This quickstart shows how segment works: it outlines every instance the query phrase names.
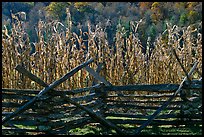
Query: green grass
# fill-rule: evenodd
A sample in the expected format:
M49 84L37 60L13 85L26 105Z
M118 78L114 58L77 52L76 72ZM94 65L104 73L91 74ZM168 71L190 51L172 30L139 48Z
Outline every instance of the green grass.
M102 128L95 126L86 125L81 128L79 128L71 129L69 132L70 135L102 135L101 131L100 133L101 129Z
M153 126L152 128L148 129L149 128L144 129L141 133L141 135L202 135L202 126L198 125L194 126L188 126L180 127L182 126L176 127L171 127L173 126L169 127L161 126L162 127Z
M164 126L148 126L144 129L142 131L140 134L141 135L202 135L202 125L185 125L175 126L168 125ZM116 133L114 130L104 127L99 124L97 125L87 125L81 128L78 128L70 130L70 134L73 135L116 135ZM128 133L130 134L134 134L137 127L139 127L138 125L124 124L117 125L124 128L125 128Z
M189 122L189 125L185 125L175 126L168 125L164 126L165 125L159 126L148 126L141 131L140 135L202 135L202 125L191 125ZM116 131L103 126L100 124L89 124L82 127L69 130L67 134L72 135L115 135L117 134ZM130 134L134 134L135 133L135 129L136 129L141 125L127 124L118 124L116 125L124 129ZM37 126L32 126L14 125L18 128L23 129L28 129L33 130L37 129ZM110 116L106 118L109 119L122 119L120 120L129 119L133 119L135 118L119 117L114 117ZM17 133L13 133L9 132L13 135ZM4 126L2 126L2 128L7 128Z
M141 135L202 135L202 125L193 125L195 126L189 125L190 126L185 125L183 126L177 126L179 127L173 126L148 126L144 129L142 131L140 134ZM69 130L69 134L72 135L115 135L116 133L114 130L104 127L99 124L97 125L86 125L80 128L77 128ZM121 124L117 126L127 128L126 131L131 134L134 134L135 130L138 126L129 124ZM15 126L22 129L30 129L34 130L38 127L34 126L30 126L16 125ZM2 128L5 128L3 125ZM16 133L12 133L10 134L14 134Z
M37 126L30 126L18 125L14 124L14 126L18 127L16 128L25 129L33 130L37 129Z

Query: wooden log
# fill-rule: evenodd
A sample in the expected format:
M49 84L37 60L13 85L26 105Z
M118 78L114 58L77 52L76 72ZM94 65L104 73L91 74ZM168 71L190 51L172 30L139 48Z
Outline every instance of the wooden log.
M2 116L8 115L12 113L13 112L3 112L2 110Z
M117 126L108 121L99 115L95 113L90 109L81 105L69 98L62 94L61 96L63 100L64 100L71 103L80 108L86 111L90 116L91 117L102 124L103 125L107 126L113 129L118 133L122 135L125 135L125 132L120 130ZM43 90L35 97L39 98L41 95L50 90L53 90L54 87L67 79L64 79L70 75L71 74L67 75L67 74L59 80L54 82L48 86L46 86L48 85L41 80L39 78L38 81L35 81L40 83L37 83L43 86L45 86L45 90ZM26 75L29 77L34 76L32 75ZM77 72L75 69L74 72ZM87 63L86 63L87 65L89 64ZM26 71L28 70L23 70ZM11 118L6 118L9 119ZM35 75L34 77L36 77ZM33 80L35 80L34 78ZM35 98L34 100L36 100ZM22 110L21 108L20 110ZM33 101L32 102L33 104ZM4 121L5 123L5 120Z
M166 94L163 95L107 95L106 99L107 98L114 98L112 97L124 98L128 97L129 98L133 97L138 98L165 98L173 96L170 94L166 95ZM178 95L176 95L176 97L181 97Z
M55 92L49 92L49 95L52 96L61 96L63 93L64 96L69 95L74 95L79 96L76 94L86 92L93 88L96 88L94 87L89 87L87 88L78 89L72 90L65 90L63 91L55 90Z
M99 89L103 86L101 84L97 84L95 85L90 87L77 89L65 91L62 91L66 93L72 92L74 94L82 93L87 91Z
M20 119L16 120L12 119L14 120L11 120L6 123L5 124L6 127L8 123L8 126L10 124L15 125L13 124L17 125L30 126L37 126L41 124L42 123L32 120L18 120Z
M70 115L74 117L75 115L79 115L84 116L87 114L86 111L82 110L77 110L79 111L74 111L70 112ZM102 105L98 105L100 106L96 106L91 109L96 113L100 113L100 107L104 106Z
M1 90L2 94L5 93L10 93L10 92L14 94L37 94L41 91L39 90L25 89L12 89L4 88Z
M202 78L201 80L199 79L194 79L193 81L192 79L190 83L187 81L183 82L187 84L189 83L190 84L200 84L202 85ZM196 69L197 69L197 68L196 67Z
M83 88L71 90L54 90L57 92L52 93L54 92L48 93L51 95L61 95L63 92L63 94L65 93L67 95L72 95L85 92L87 91L100 89L101 88L101 84L98 84L94 85L90 87ZM40 91L40 90L24 89L13 89L3 88L2 90L2 94L8 94L6 93L17 94L35 94L37 95ZM23 68L20 66L16 67L19 68L16 70L20 70ZM134 85L132 86L136 86L138 85ZM25 69L22 70L25 71ZM106 90L106 87L105 88Z
M99 74L103 67L103 63L99 63L98 67L97 65L96 73L98 73ZM92 81L92 86L96 85L98 80L94 78L93 83Z
M135 107L133 106L137 107L138 105L138 107L143 106L148 106L146 107L150 106L149 107L153 106L157 107L161 106L162 103L133 103L135 102L130 103L132 102L122 103L119 101L117 102L108 102L105 104L113 106L111 105L122 106L126 107L124 106L130 107L128 106L132 107L130 106ZM182 104L181 105L182 101L180 104L176 103L170 103L169 107L170 106L172 106L175 107L173 106L180 107ZM163 102L165 102L164 100Z
M36 114L36 112L25 112L20 114L19 115L19 116L24 115L31 115ZM8 115L12 113L13 112L8 112L2 111L2 116ZM38 115L39 114L37 114L37 115Z
M132 114L122 113L118 113L108 112L110 113L105 113L104 116L120 117L135 118L141 118L145 119L144 118L146 119L150 117L152 115L146 115L136 114L138 115ZM161 114L163 115L159 115L154 119L161 119L176 118L190 118L187 116L182 116L178 114ZM202 117L202 115L200 114L195 114L194 117L195 118L201 119Z
M19 123L22 121L35 121L40 123L44 123L48 121L49 117L48 119L47 115L38 115L34 114L28 115L23 115L22 113L18 116L20 117L16 117L10 121L19 121Z
M45 116L40 114L36 112L31 111L33 112L25 112L18 115L21 117L26 117L30 116L34 117L38 116L37 117L41 116ZM12 113L13 112L2 112L2 116L8 115Z
M143 118L147 119L149 116L150 115L146 115L136 114L138 115L133 114L121 113L105 112L104 115L106 117L110 116L113 117L117 117L122 118L120 117L134 118Z
M31 99L35 96L26 95L22 95L10 94L2 94L2 99L10 99L15 100L13 99L18 100L25 100L26 101Z
M91 102L83 103L79 104L85 107L92 108L92 107L100 104L102 102L99 100L92 100ZM77 107L73 104L71 104L71 106L69 106L70 108Z
M53 110L54 108L56 112L57 110L58 112L66 110L73 111L71 110L78 108L76 106L70 103L69 106L65 106L59 105L61 106L57 105L51 105L53 106L48 109L48 106L45 104L43 104L38 106L34 106L31 108L38 112L44 110L46 110L53 111L51 110L55 111ZM93 101L90 102L82 104L81 105L85 107L92 107L99 104L97 103L99 102ZM66 101L65 103L67 103Z
M7 131L18 133L22 133L33 132L41 132L35 129L22 129L14 127L5 127L7 128L2 128L2 136L6 130Z
M99 63L99 64L96 70L96 73L99 74L103 67L103 63ZM98 80L94 78L92 84L92 86L96 85L98 82ZM93 89L89 91L91 92L89 93L94 93L96 90L95 89ZM98 91L99 90L97 90L97 91Z
M73 128L77 127L82 124L87 124L91 122L94 122L94 119L93 121L91 117L84 117L86 118L79 119L72 121L71 121L67 123L66 122L66 126L70 129L74 129Z
M52 114L48 113L45 115L44 115L37 113L26 113L24 114L20 113L18 118L15 119L18 120L25 120L23 121L28 120L37 120L41 119L46 118L50 120L53 119L58 118L62 117L60 118L64 118L67 116L65 114L61 113L50 113Z
M75 101L89 101L93 100L93 99L98 97L99 96L101 95L94 93L90 93L89 95L81 96L73 98L71 98Z
M121 104L126 103L132 103L141 104L142 103L147 104L145 103L149 104L150 104L150 103L154 105L155 104L160 104L165 102L167 101L158 101L146 100L142 101L144 100L129 100L125 101L121 100L105 100L106 103L113 103L111 102L116 103L123 103ZM171 104L175 104L173 105L179 104L184 102L182 101L175 101L173 102L169 103Z
M108 86L104 87L104 90L107 91L116 91L114 92L123 91L141 91L156 92L172 91L176 91L178 89L179 85L177 84L154 84L152 85L134 85L118 86Z
M44 113L44 110L49 110L49 113L52 113L56 111L60 112L64 111L68 113L69 112L76 110L80 110L80 109L76 107L76 106L68 102L65 103L69 103L69 104L65 106L65 105L60 106L58 105L51 105L53 106L48 109L45 103L45 106L44 104L37 106L33 106L32 109L37 112L40 113ZM100 104L98 100L94 101L93 101L86 103L80 105L90 108L91 108L98 105L99 104Z
M200 89L202 92L202 81L196 80L194 80L190 82L186 81L184 83L183 89Z
M2 107L9 108L14 108L22 106L22 103L15 102L17 103L9 102L2 102Z
M36 76L30 73L26 73L28 72L25 70L21 70L23 74L30 76L28 77L33 79L31 80L35 80L35 82L41 83L41 84L46 87L45 88L39 92L36 96L24 105L10 115L7 115L2 121L2 125L8 121L12 118L18 115L18 114L23 112L30 107L31 107L33 103L35 103L36 100L41 96L50 90L53 89L69 78L81 69L95 60L91 59L87 61L88 62L83 63L80 65L71 70L71 71L59 79L60 80L55 81L48 86L47 85L47 84L42 82L39 78L32 78L34 77ZM19 66L18 64L17 68ZM19 68L18 72L20 70Z
M131 108L136 109L134 108L141 109L153 109L154 110L160 108L160 106L143 106L131 104L107 104L107 109L116 108ZM182 108L178 107L168 107L165 109L172 110L179 110Z
M72 120L68 122L66 122L66 125L78 125L76 124L83 122L81 121L86 121L91 119L91 117L82 117L74 120Z
M94 85L90 87L83 88L71 90L56 90L56 92L52 93L54 92L48 93L51 95L56 95L54 96L58 95L58 96L62 94L68 95L72 95L76 94L81 93L92 90L99 89L101 88L101 84L98 84ZM2 90L2 94L10 93L13 94L37 94L41 91L40 90L24 89L13 89L3 88ZM18 66L18 71L19 69L20 68L22 67L20 66Z
M101 88L101 84L97 84L95 85L94 85L90 87L83 88L71 90L55 90L58 92L54 93L50 93L50 95L61 95L61 93L65 93L67 95L72 95L76 94L81 93L92 90L99 89ZM24 89L13 89L3 88L2 90L2 94L8 94L6 93L17 94L37 94L41 91L40 90Z
M78 95L76 94L86 92L91 90L100 89L101 85L102 84L98 84L90 87L78 89L70 90L65 90L61 91L59 90L55 90L55 92L50 92L47 94L44 95L55 96L61 96L63 93L64 96L69 95ZM48 100L46 99L41 99L42 97L37 100Z
M63 120L52 120L48 123L50 127L51 125L52 129L65 126L65 125L69 126L73 125L77 125L77 124L82 122L80 121L85 121L91 119L91 117L81 117L81 118L66 120L67 121Z
M49 101L50 100L45 100L41 101L41 100L36 101L35 105L39 107L48 107L47 105L49 104L55 106L62 106L66 104L66 106L71 106L71 104L65 101L60 98L58 98L54 99L54 97ZM93 93L92 94L83 96L75 97L72 99L78 102L82 102L83 101L82 105L87 105L91 103L96 101L98 96L100 95Z
M154 120L148 125L189 125L189 122L192 124L201 124L202 122L202 120L194 120L188 121L176 120L166 121L168 120ZM133 124L138 125L136 124L140 125L142 124L147 120L131 120L125 119L127 120L119 119L109 119L112 123L117 124Z
M151 117L143 124L136 130L135 135L139 134L144 128L150 124L152 120L154 120L155 117L164 109L168 106L168 105L173 99L181 90L185 81L187 80L187 77L185 77L181 83L179 87L173 95L169 98L167 102L164 103L161 107L157 109ZM188 74L189 76L192 75L192 74L196 67L198 63L199 62L195 62L193 66Z
M105 116L117 117L121 117L134 118L138 118L147 119L152 115L148 115L136 114L138 115L134 114L120 113L114 113L108 112L110 113L105 113ZM161 115L156 117L157 119L162 118L177 118L177 115L175 114L168 114L164 115Z
M105 85L110 85L108 86L113 85L111 83L107 81L104 77L101 76L97 73L91 68L88 66L85 67L85 68L93 77L99 81L103 82Z
M79 104L85 107L91 108L95 106L97 106L101 104L104 105L101 100L92 100L92 101L85 103L83 103ZM80 110L82 109L76 107L75 105L70 103L71 105L67 107L72 108L76 108Z
M56 113L52 114L49 114L47 117L52 120L56 119L60 119L65 118L72 117L72 116L65 113L64 114L62 113Z
M190 77L182 64L177 54L175 49L174 48L170 46L172 51L176 58L179 64L184 72L186 76L186 79L189 81L191 81Z

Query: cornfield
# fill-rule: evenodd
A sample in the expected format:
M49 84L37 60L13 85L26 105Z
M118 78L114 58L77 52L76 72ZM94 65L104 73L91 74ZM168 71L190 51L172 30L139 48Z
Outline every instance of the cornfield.
M36 29L38 40L35 44L35 53L30 55L31 47L32 43L29 39L29 35L25 32L24 22L18 21L12 24L11 34L8 33L8 30L5 26L2 32L2 88L27 89L42 89L42 87L21 74L14 69L19 63L32 73L44 81L49 84L58 79L67 73L73 68L91 57L96 58L95 62L90 65L90 67L96 70L98 64L102 62L104 66L100 74L102 76L114 85L141 84L177 83L180 83L185 75L172 52L173 47L187 72L190 70L195 60L199 60L198 68L192 77L199 78L202 74L202 22L186 27L181 27L167 23L167 29L160 35L156 39L153 44L147 40L147 44L146 55L142 51L143 46L140 41L137 30L141 22L132 21L130 24L132 29L128 37L123 37L126 33L121 25L117 25L120 31L116 31L115 46L110 46L107 40L107 35L104 28L98 24L93 32L92 26L88 23L88 32L82 32L78 35L71 31L71 26L63 30L64 25L58 21L46 22L40 20ZM60 90L69 90L77 88L81 88L91 86L94 78L85 70L81 70L68 80L56 88ZM83 35L88 35L88 48L84 44L85 42L82 38ZM79 50L76 46L76 41L79 45ZM154 49L150 48L150 44L153 45ZM96 43L95 39L99 39Z

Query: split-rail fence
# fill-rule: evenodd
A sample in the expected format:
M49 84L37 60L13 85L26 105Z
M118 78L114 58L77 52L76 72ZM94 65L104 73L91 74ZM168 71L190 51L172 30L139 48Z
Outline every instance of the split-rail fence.
M10 131L16 134L46 134L69 135L72 129L82 127L85 125L90 125L94 126L98 125L110 133L113 128L116 134L129 135L137 135L150 126L162 126L166 125L175 126L188 125L189 123L192 125L202 125L202 79L196 80L189 80L189 77L193 72L197 65L197 61L190 71L180 84L165 84L143 85L133 85L117 86L113 85L91 68L88 65L94 61L90 59L75 68L58 80L48 85L36 76L19 65L15 69L32 80L44 87L42 90L22 89L2 89L2 133L7 135ZM90 87L67 91L65 90L61 91L53 89L69 78L83 68L84 68L100 82ZM132 126L124 126L127 124Z

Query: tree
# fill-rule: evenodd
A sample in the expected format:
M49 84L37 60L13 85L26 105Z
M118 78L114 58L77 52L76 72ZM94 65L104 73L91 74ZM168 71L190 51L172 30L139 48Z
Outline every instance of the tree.
M150 9L153 2L139 2L140 13L142 16Z
M46 7L46 11L52 16L56 19L59 19L61 21L65 19L66 17L66 7L67 7L72 3L66 2L51 2L49 6Z
M12 11L13 14L14 12L14 14L18 12L23 12L27 13L31 10L34 5L34 3L32 2L2 2L2 13L5 15L10 17L11 20L11 15L10 11Z
M28 33L31 41L37 41L37 36L36 31L34 27L35 25L36 27L38 22L41 18L41 20L45 20L46 12L44 9L45 5L43 4L45 3L39 2L38 3L37 2L33 8L32 8L28 14L29 19L27 28L26 29L26 30Z
M185 25L188 19L187 14L186 12L182 13L180 16L179 23L181 26Z
M187 12L188 19L190 24L195 23L195 21L199 20L199 15L200 17L199 12L196 10L196 6L200 3L198 2L188 2L187 5L188 14Z
M151 18L154 23L156 23L162 20L163 18L162 7L162 3L160 2L154 2L151 7L151 9L152 13Z

